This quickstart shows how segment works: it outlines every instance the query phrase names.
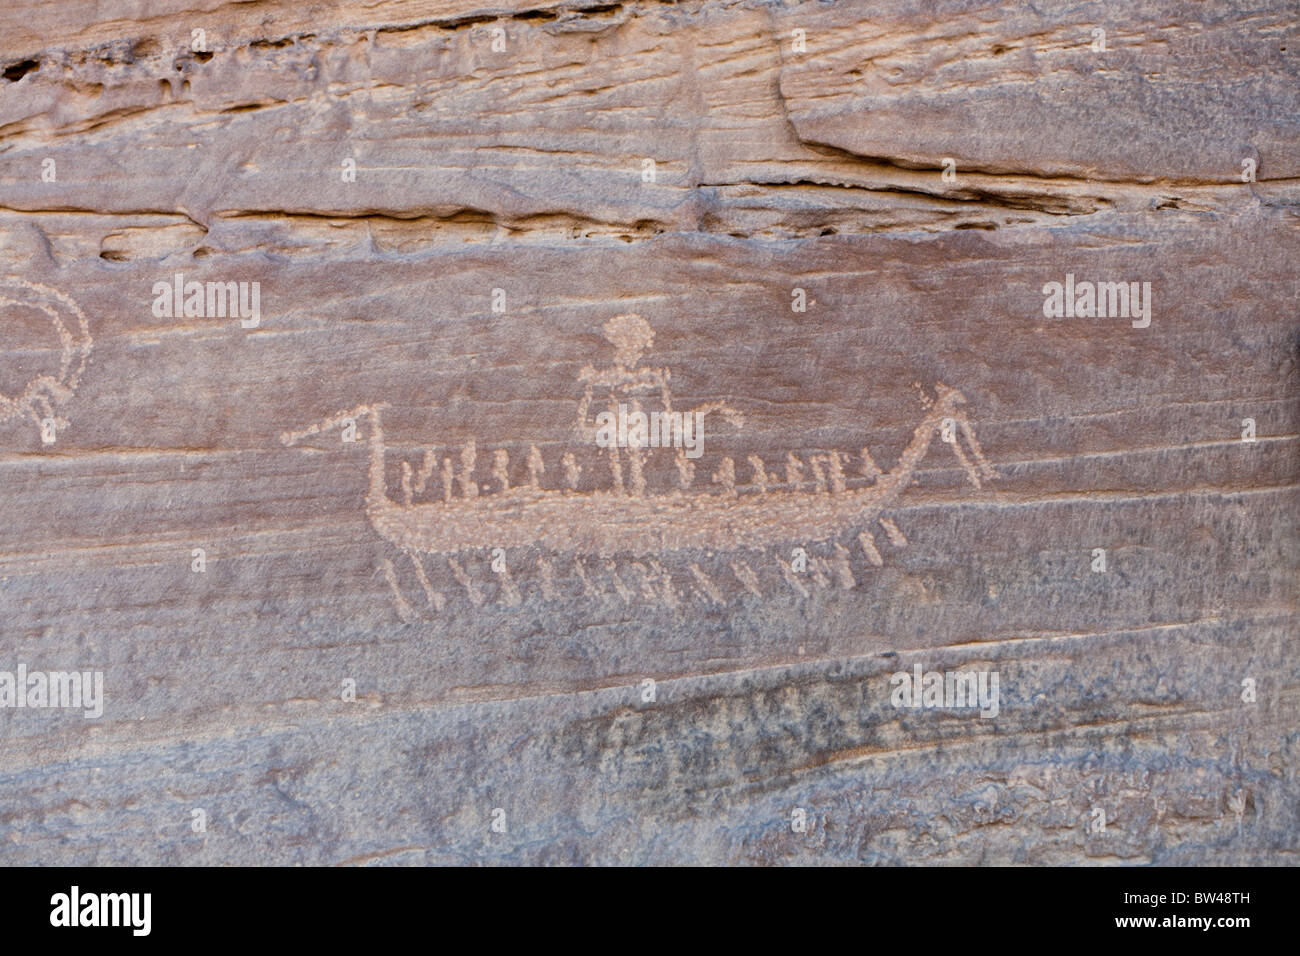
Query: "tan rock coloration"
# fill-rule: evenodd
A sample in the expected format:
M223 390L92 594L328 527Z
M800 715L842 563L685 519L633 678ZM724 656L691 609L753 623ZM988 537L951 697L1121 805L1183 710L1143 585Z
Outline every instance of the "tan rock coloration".
M1295 863L1300 844L1300 547L1300 54L1293 6L1283 1L995 4L984 0L860 3L393 0L372 4L14 2L0 10L0 503L0 860L9 863ZM597 414L701 415L701 455L671 441L597 443ZM18 696L23 671L102 672L103 716ZM997 701L900 695L918 673L987 676Z

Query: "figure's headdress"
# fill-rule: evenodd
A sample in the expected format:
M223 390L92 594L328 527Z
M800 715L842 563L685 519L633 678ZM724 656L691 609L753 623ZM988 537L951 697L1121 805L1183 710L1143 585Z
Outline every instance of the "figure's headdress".
M616 316L607 321L603 327L604 336L616 349L615 360L617 364L626 367L632 367L638 362L643 352L649 349L653 341L654 334L652 328L641 316L629 313Z

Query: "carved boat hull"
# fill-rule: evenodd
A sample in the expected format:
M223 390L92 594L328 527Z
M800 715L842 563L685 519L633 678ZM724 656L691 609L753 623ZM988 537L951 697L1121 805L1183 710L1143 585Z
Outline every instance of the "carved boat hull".
M837 492L772 491L765 494L730 497L679 493L640 497L604 492L570 494L524 489L472 499L403 505L387 500L369 507L368 514L376 532L399 548L417 553L449 555L472 549L539 547L548 551L610 557L619 554L646 554L693 549L712 551L760 550L780 540L811 543L830 539L875 519L884 507L890 487L880 484Z

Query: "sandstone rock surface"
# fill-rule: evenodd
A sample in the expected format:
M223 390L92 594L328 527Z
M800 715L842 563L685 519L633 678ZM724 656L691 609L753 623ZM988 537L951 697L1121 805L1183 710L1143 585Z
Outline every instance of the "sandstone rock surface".
M997 4L984 0L860 3L389 0L379 3L12 2L0 16L0 671L102 671L104 715L51 708L0 708L0 861L12 864L712 863L1295 864L1300 846L1300 454L1300 50L1294 7L1285 1ZM576 425L588 387L587 423L611 398L708 412L700 458L600 448ZM997 716L956 707L895 707L895 673L996 673ZM1099 295L1108 314L1047 316L1050 283Z

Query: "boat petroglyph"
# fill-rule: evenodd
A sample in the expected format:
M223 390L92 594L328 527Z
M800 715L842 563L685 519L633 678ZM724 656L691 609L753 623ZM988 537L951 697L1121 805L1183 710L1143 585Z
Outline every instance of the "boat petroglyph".
M497 449L491 461L495 490L484 490L475 474L479 456L473 440L458 451L459 470L451 451L428 449L418 470L403 460L400 500L393 499L388 488L382 403L360 405L302 429L282 434L281 441L288 446L330 429L367 423L369 460L365 512L375 532L409 558L431 606L440 610L446 599L430 582L423 560L441 558L474 605L485 599L458 559L463 553L488 551L499 555L494 570L503 604L517 605L522 598L504 554L530 552L544 600L556 594L554 558L567 555L585 594L600 593L587 560L611 573L615 593L628 602L635 591L618 575L617 559L626 560L648 596L676 596L673 574L653 559L672 554L727 555L737 587L761 597L759 576L744 558L781 544L834 545L833 555L795 569L778 557L780 575L798 594L810 593L799 572L813 585L855 586L843 538L856 545L872 566L884 563L873 529L883 530L891 545L905 547L908 539L886 512L896 506L935 439L950 447L974 488L998 475L985 458L964 408L966 400L959 390L937 382L933 398L922 393L925 413L893 469L880 471L866 448L854 453L832 451L803 459L788 453L783 476L771 472L757 455L747 458L748 481L738 482L733 459L723 458L705 488L697 487L693 463L675 448L679 488L655 492L648 489L643 465L656 448L610 446L608 487L578 488L581 469L570 452L559 462L565 480L545 485L546 465L535 445L526 453L527 482L511 486L508 453ZM626 348L630 326L646 345L649 331L623 315L606 326L607 337L622 350L612 371L585 370L576 434L586 440L594 434L588 418L597 386L609 389L607 404L632 399L638 410L647 390L656 394L665 412L673 412L667 371L635 368L639 350ZM723 589L696 559L680 571L681 582L706 601L723 603ZM712 402L690 413L723 415L733 426L744 419L723 402ZM412 610L398 587L391 561L383 568L403 618ZM433 500L417 500L431 487L442 492Z

